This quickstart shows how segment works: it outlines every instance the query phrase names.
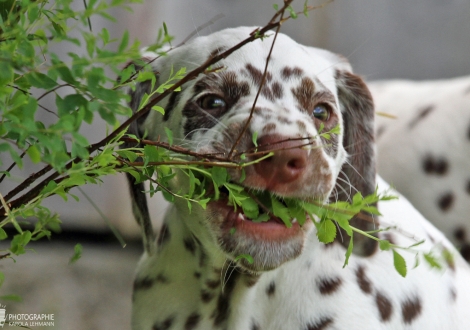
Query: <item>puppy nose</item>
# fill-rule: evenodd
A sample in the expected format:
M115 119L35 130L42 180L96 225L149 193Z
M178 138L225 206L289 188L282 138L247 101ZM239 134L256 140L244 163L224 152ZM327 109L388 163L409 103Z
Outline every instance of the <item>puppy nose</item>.
M308 154L307 150L299 148L303 144L303 140L289 140L287 137L279 135L267 135L258 139L258 151L270 151L274 152L274 155L255 164L254 166L257 174L263 178L268 186L273 186L279 184L285 184L293 182L299 179L307 167Z

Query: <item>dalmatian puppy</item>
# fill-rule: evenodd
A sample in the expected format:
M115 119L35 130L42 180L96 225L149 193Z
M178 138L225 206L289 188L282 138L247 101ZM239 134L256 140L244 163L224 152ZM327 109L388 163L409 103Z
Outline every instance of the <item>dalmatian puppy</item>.
M376 116L377 126L378 168L380 174L411 201L415 207L446 235L459 249L466 260L470 262L470 77L422 82L402 81L377 82L369 85L375 101L377 111L395 117Z
M301 227L295 220L289 229L273 216L266 222L257 223L245 216L241 210L228 205L227 195L222 192L220 199L208 203L205 210L195 204L189 213L186 200L176 199L168 211L155 243L147 247L138 267L134 285L132 327L137 330L202 329L251 330L402 329L469 329L470 269L443 235L429 223L403 198L378 204L381 215L374 223L356 217L350 223L366 231L390 226L391 230L376 234L399 246L409 246L424 238L424 243L414 248L414 252L401 252L408 265L408 273L405 279L394 270L392 251L381 251L372 239L354 238L355 251L343 269L348 240L341 232L332 244L321 244L316 236L316 228L310 220ZM238 136L243 134L235 150L242 152L253 148L253 133L258 132L258 150L276 150L273 156L246 168L245 187L255 190L266 190L282 198L292 197L304 200L348 200L356 190L365 195L372 193L378 184L380 192L390 187L375 174L374 147L374 109L371 95L363 80L353 73L344 58L324 50L303 46L279 33L268 67L266 78L247 129L243 132L261 82L265 64L273 38L257 39L216 64L220 70L211 70L190 81L159 104L165 109L165 116L153 111L131 127L131 133L151 139L165 140L164 127L173 130L174 141L201 153L227 155ZM224 30L195 40L152 62L152 67L162 82L171 72L185 66L189 71L205 62L211 55L229 48L249 36L256 28L238 28ZM148 212L142 184L130 185L136 218L142 224L146 241L153 237L148 232ZM454 255L441 270L432 269L415 253L419 250L439 252L444 251ZM131 106L135 111L143 94L149 92L149 84L142 83L131 94ZM180 172L171 182L174 189L187 189L187 178ZM337 126L341 131L328 139L319 136L320 129L329 130ZM229 170L232 182L240 182L241 171ZM299 147L298 138L310 138L311 146ZM250 254L253 263L237 256Z

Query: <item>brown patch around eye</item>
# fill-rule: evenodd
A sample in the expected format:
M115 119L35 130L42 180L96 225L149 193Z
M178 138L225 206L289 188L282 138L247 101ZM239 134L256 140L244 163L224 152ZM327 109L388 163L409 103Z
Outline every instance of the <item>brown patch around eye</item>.
M314 106L313 101L313 97L315 90L315 85L313 81L308 77L304 77L301 81L300 85L292 90L294 96L302 110L308 113L313 106Z

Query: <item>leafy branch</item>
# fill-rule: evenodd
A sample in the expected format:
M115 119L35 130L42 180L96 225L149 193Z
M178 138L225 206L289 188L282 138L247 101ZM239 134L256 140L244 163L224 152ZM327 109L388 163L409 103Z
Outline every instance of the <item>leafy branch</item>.
M12 238L9 250L16 255L22 254L30 241L49 236L60 227L59 217L40 204L48 196L59 195L66 201L70 198L79 199L69 191L85 184L96 184L106 175L125 172L134 176L137 182L150 181L150 195L160 191L169 202L179 198L186 200L190 211L194 204L205 208L209 201L224 198L235 209L241 209L248 219L260 222L275 218L290 227L294 218L301 226L307 221L314 221L320 242L331 243L336 237L338 228L342 228L351 237L356 234L378 241L381 250L392 250L397 270L404 276L403 261L397 250L404 249L410 250L416 246L400 247L350 225L349 220L354 217L375 223L374 216L379 214L374 204L391 198L374 194L368 196L354 195L351 203L341 202L326 204L316 200L302 201L281 197L265 192L252 191L243 186L245 168L272 156L273 153L287 149L273 145L258 146L253 135L254 148L247 150L236 150L250 122L260 93L266 80L268 64L281 26L285 21L325 6L330 0L319 6L304 5L303 11L297 12L291 6L293 0L284 0L282 7L275 6L276 13L266 25L256 29L242 41L217 54L212 54L204 63L187 73L183 70L173 72L163 84L156 86L156 78L150 64L154 59L146 63L140 62L139 42L130 45L127 31L119 40L112 41L107 29L94 33L89 22L92 15L100 15L112 19L106 11L112 6L120 6L134 1L114 0L109 4L104 1L90 1L82 11L71 10L67 0L56 0L49 9L46 1L32 1L24 7L20 1L8 0L10 10L1 10L0 37L0 153L8 153L14 162L3 171L0 182L7 178L15 165L21 168L26 154L34 164L43 163L47 165L32 173L8 193L0 196L0 240L8 239L4 227L11 224L18 233ZM213 66L250 42L267 37L271 29L275 30L259 88L248 119L227 156L216 154L201 154L167 142L147 140L125 135L128 126L152 110L165 114L157 104L191 80L214 71ZM79 132L82 122L92 123L97 114L105 120L111 132L98 142L92 144ZM132 115L129 108L121 104L129 98L123 91L124 87L134 88L136 83L150 83L151 92L143 97L138 111ZM66 42L86 48L86 56L69 53L69 63L48 50L52 42ZM161 46L172 43L165 24L150 49L162 55ZM178 170L188 178L189 184L185 190L172 191L169 187ZM52 112L56 121L49 125L35 119L37 108ZM292 148L314 148L313 143L317 137L305 137L276 142L299 141ZM52 111L39 103L46 97L55 97L56 110ZM31 230L26 230L18 219L38 218ZM235 169L243 174L238 182L232 181L226 169ZM104 67L121 74L121 80L115 81L105 74ZM143 148L116 149L124 142L142 144ZM326 140L339 132L337 127L328 132L320 132L320 136ZM79 28L82 39L70 37L72 28ZM425 254L425 260L430 264L439 264L431 254ZM352 238L346 253L345 266L352 251ZM72 262L81 256L81 248L77 246ZM127 116L126 120L119 125L117 116ZM139 64L122 68L128 60ZM117 44L117 51L107 47L113 42ZM68 19L76 23L73 27L66 26ZM5 252L0 259L9 257ZM40 90L39 95L31 89ZM171 131L166 136L171 140Z

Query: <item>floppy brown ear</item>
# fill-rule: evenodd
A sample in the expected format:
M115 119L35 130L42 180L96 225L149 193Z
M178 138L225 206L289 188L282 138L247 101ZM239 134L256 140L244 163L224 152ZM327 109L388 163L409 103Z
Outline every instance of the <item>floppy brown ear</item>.
M353 195L358 191L364 196L371 194L375 191L376 184L375 179L376 175L374 129L374 108L371 94L363 80L358 76L346 70L336 70L336 82L343 121L344 132L343 139L343 145L348 155L347 161L343 165L336 184L336 189L339 199L345 201L351 201ZM377 250L377 241L355 234L353 253L363 256L369 256ZM351 221L351 225L366 231L377 229L377 225L370 216L360 217L356 216ZM344 234L337 237L346 248L349 243L349 236ZM362 219L368 217L370 221Z

